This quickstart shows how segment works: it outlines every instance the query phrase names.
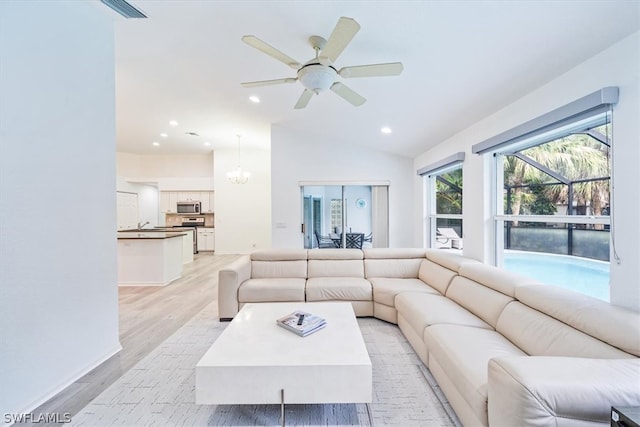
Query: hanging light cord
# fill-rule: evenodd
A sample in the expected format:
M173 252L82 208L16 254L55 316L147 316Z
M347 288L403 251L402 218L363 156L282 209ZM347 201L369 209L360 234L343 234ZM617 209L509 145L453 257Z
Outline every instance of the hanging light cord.
M237 150L237 164L238 170L240 167L240 140L241 136L239 135L237 135L238 139Z

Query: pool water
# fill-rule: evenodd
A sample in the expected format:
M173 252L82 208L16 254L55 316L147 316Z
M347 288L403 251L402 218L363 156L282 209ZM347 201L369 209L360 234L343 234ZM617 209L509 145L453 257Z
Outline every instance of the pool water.
M519 251L504 251L504 268L511 271L533 278L543 283L554 285L574 290L608 302L610 298L609 285L609 263L595 260L572 256Z

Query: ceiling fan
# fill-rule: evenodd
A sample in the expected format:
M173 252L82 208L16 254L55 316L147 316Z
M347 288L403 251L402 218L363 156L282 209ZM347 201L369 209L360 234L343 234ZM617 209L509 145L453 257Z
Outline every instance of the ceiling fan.
M400 75L403 70L403 66L401 62L352 66L336 69L333 64L360 29L360 25L353 18L341 17L338 21L328 40L318 36L310 36L309 41L315 51L315 58L302 64L256 37L252 35L243 36L242 41L249 45L297 70L297 77L240 83L245 88L290 83L301 82L305 89L295 105L295 109L305 108L314 95L329 89L353 105L358 106L362 105L366 99L336 79L339 77L346 78L388 76Z

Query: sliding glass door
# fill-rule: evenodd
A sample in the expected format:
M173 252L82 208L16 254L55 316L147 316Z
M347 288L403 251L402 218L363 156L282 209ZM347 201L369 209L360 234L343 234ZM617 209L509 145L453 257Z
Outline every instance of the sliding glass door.
M356 185L306 185L301 187L303 202L303 221L304 247L309 249L318 247L323 248L333 247L342 248L388 247L388 195L387 186Z

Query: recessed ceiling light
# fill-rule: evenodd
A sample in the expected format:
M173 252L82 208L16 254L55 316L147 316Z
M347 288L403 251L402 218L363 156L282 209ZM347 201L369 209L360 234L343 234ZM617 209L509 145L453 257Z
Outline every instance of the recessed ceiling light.
M208 142L204 142L204 146L211 146L211 143L207 141Z
M159 147L160 143L156 141L152 142L152 145L157 147L158 145Z
M260 103L260 99L257 96L253 95L249 97L250 101L252 101L254 103Z
M385 134L389 134L392 133L392 129L390 127L386 126L385 126L381 128L380 131Z
M173 120L169 121L169 123L170 125L175 127L176 125L177 127L178 123L176 120Z
M166 133L161 133L160 136L164 138L167 138L168 136L168 134Z

